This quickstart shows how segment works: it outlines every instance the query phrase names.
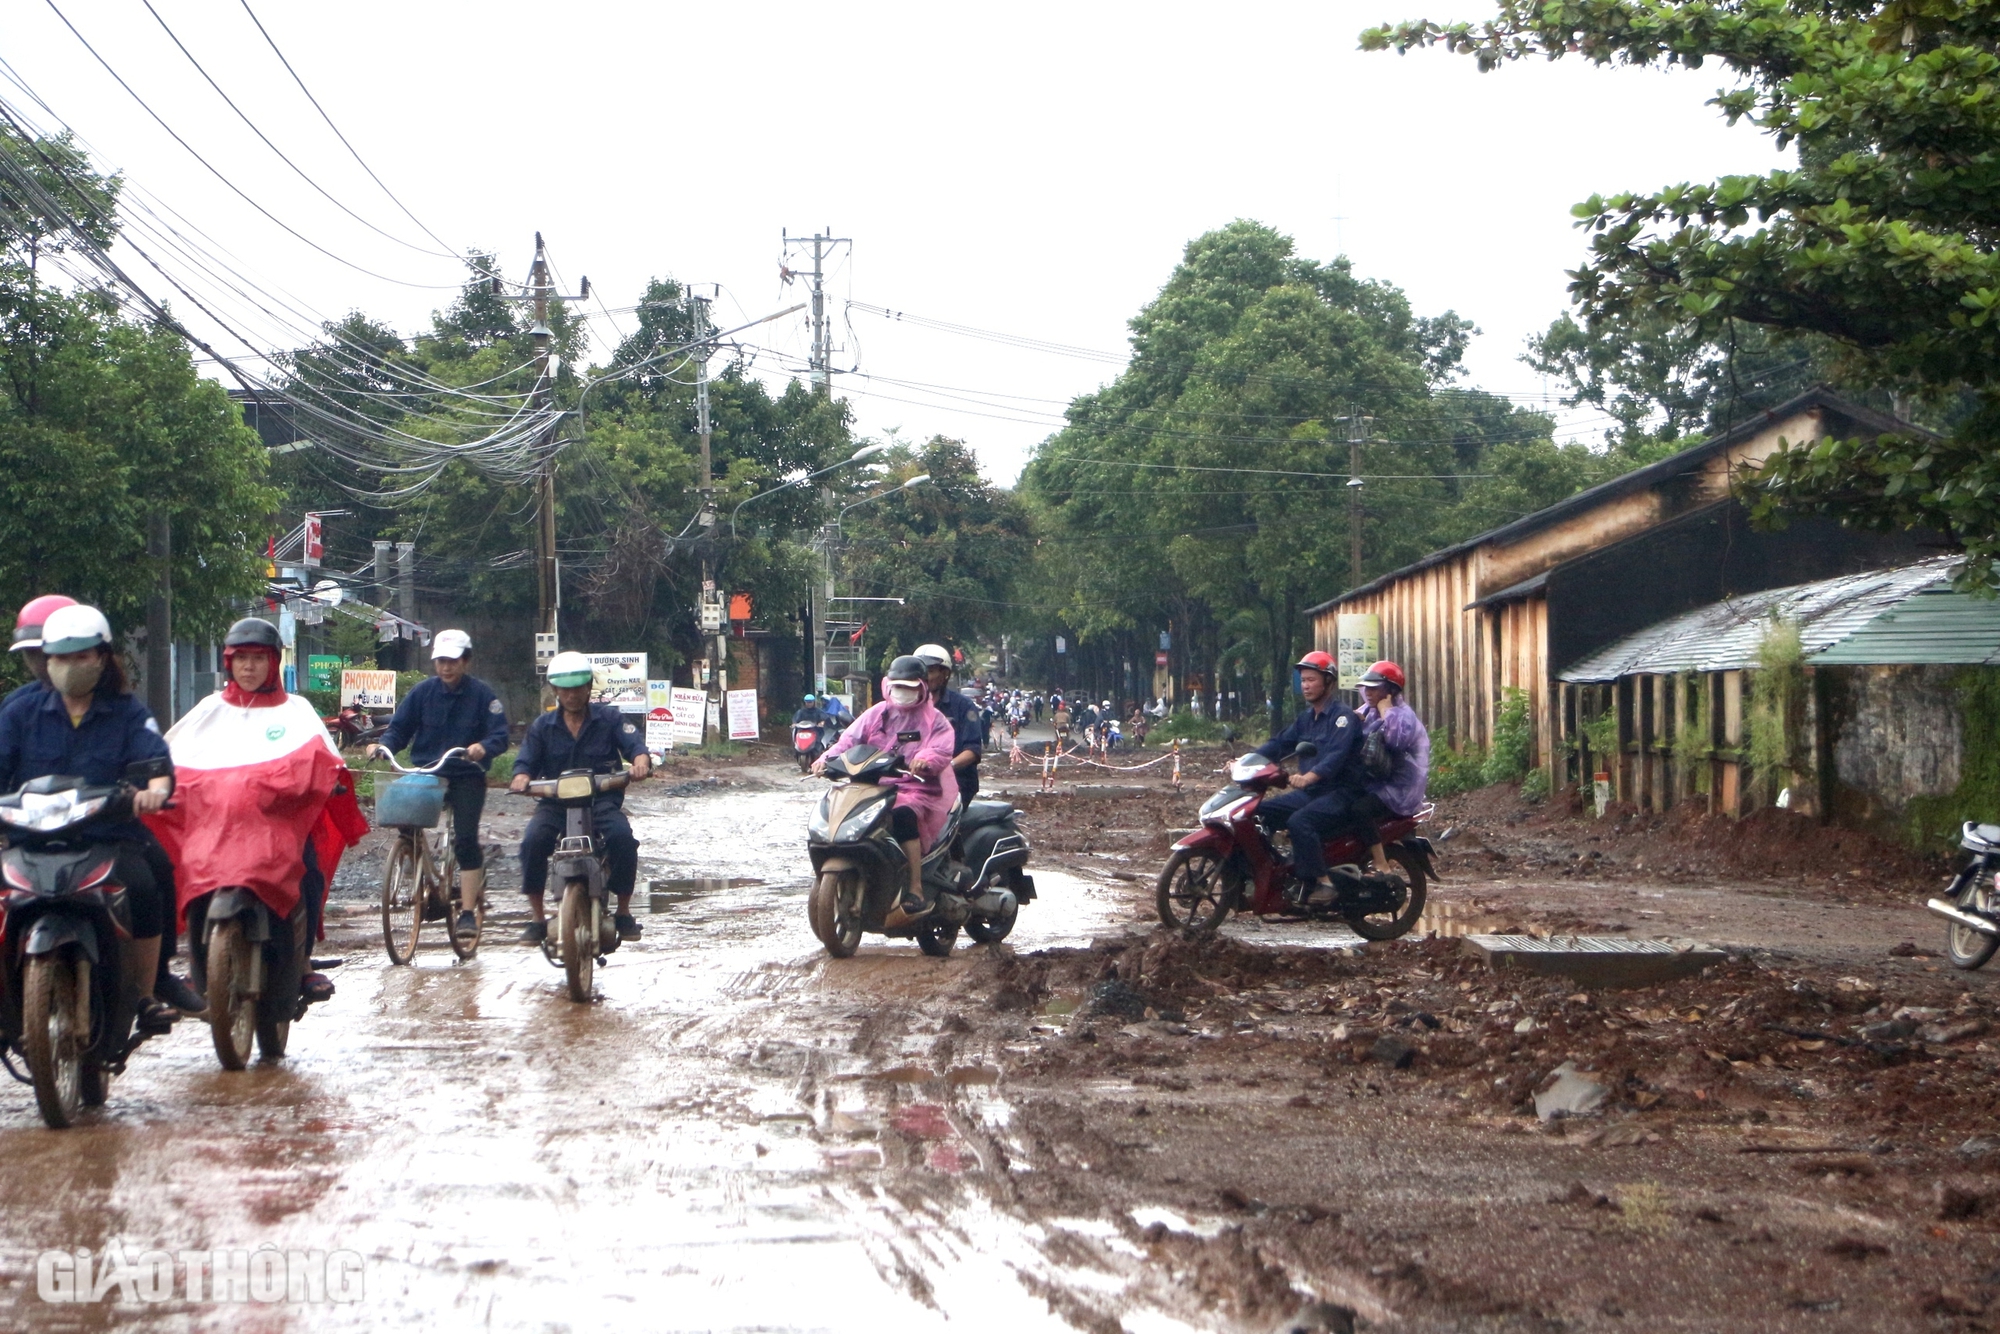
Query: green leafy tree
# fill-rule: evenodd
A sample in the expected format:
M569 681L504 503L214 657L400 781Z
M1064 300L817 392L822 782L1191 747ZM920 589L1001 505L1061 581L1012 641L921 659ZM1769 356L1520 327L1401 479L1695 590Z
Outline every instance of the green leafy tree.
M2000 136L2000 7L1954 0L1501 0L1492 22L1442 25L1422 20L1363 33L1366 49L1438 45L1473 56L1484 70L1532 56L1640 66L1721 64L1735 79L1713 102L1732 123L1745 120L1799 153L1796 167L1587 200L1574 210L1592 246L1570 289L1586 324L1688 326L1712 338L1730 321L1748 321L1786 339L1803 336L1835 349L1830 371L1842 382L1883 390L1945 430L1942 440L1906 434L1830 441L1780 452L1746 488L1760 519L1780 523L1785 513L1820 512L1872 527L1928 526L1947 532L1968 551L1967 579L1989 584L2000 549L2000 260L1994 244L2000 199L1994 147Z

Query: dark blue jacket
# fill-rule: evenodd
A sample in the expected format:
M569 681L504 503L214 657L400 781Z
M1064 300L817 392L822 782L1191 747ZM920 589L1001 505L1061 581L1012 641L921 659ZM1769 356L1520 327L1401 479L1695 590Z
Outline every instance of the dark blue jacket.
M12 705L19 699L30 696L50 688L36 679L31 679L26 683L16 688L0 701L0 712Z
M488 759L476 762L460 758L443 768L441 774L484 772L494 758L507 749L510 741L504 708L494 691L481 680L467 676L455 691L447 689L440 677L431 676L414 686L399 705L379 743L394 753L408 744L413 767L425 767L435 762L446 750L478 743L484 746Z
M48 775L72 776L91 784L111 784L122 780L129 763L169 756L169 750L146 704L135 695L97 692L81 722L72 726L62 695L45 688L36 695L15 694L0 710L0 793L10 793L28 781ZM106 828L108 836L142 841L147 834L136 820Z
M1337 787L1358 786L1359 776L1353 762L1358 756L1362 727L1361 719L1330 695L1318 713L1309 707L1302 710L1285 730L1258 748L1256 753L1277 761L1290 756L1301 742L1311 742L1318 747L1318 753L1302 771L1319 775L1319 781L1307 791L1324 792Z
M553 778L569 770L583 769L596 773L617 772L621 760L630 761L645 751L641 715L628 715L607 704L591 704L582 731L573 737L564 723L561 708L544 712L529 725L514 762L513 773L535 780ZM599 795L598 803L622 806L624 791Z
M959 691L947 687L941 701L934 701L939 710L951 721L954 731L953 752L954 756L968 749L973 750L975 758L971 767L976 768L982 755L984 731L978 706Z

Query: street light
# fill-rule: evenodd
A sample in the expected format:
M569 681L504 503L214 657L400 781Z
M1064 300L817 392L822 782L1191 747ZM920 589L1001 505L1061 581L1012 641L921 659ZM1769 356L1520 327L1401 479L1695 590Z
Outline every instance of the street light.
M865 446L847 458L827 467L786 482L777 487L752 496L741 502L732 510L731 523L732 538L737 536L736 519L742 508L753 501L791 489L832 471L870 457L889 448L886 442L878 442Z
M930 481L930 474L919 474L908 479L899 485L877 494L865 497L842 508L836 519L836 529L849 510L910 488Z

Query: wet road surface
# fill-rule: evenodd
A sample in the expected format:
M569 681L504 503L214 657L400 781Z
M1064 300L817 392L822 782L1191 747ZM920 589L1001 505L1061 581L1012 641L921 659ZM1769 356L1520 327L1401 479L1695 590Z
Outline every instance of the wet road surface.
M1035 1222L1008 1208L1005 1175L1032 1169L1009 1147L1009 1109L995 1062L954 1039L930 999L983 950L929 961L909 943L872 939L852 961L827 961L806 927L803 827L819 785L773 769L755 771L750 789L635 789L628 807L643 845L641 911L647 934L598 969L598 1003L574 1005L539 951L516 945L519 895L497 887L485 945L472 965L456 965L433 926L413 968L388 965L372 904L351 892L336 900L322 954L344 955L336 998L293 1027L289 1057L236 1074L218 1069L204 1025L191 1021L139 1051L103 1111L66 1133L44 1129L23 1086L0 1089L0 1329L811 1329L1066 1328L1048 1294L1068 1287L1113 1294L1133 1276L1075 1266L1075 1247L1049 1245L1055 1233L1099 1224ZM171 1252L259 1247L356 1252L364 1259L363 1299L353 1303L238 1305L169 1301L51 1305L37 1297L36 1254L50 1248ZM1040 901L1022 912L1014 946L1076 944L1132 918L1129 894L1043 869ZM677 887L645 914L644 881L743 876L763 883L731 888ZM486 837L510 841L526 808L495 797ZM1137 1302L1126 1325L1136 1331L1184 1327Z

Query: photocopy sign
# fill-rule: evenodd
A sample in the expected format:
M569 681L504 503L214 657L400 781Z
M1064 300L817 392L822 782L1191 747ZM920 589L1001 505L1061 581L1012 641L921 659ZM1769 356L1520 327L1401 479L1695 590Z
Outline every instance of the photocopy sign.
M344 659L335 655L315 655L307 656L307 685L310 690L329 691L335 689L337 676L344 668Z
M1336 657L1340 689L1359 689L1359 679L1381 655L1381 619L1377 613L1341 613L1336 618Z
M392 671L345 669L340 674L340 701L343 706L351 705L365 709L394 709L396 702L396 674Z

